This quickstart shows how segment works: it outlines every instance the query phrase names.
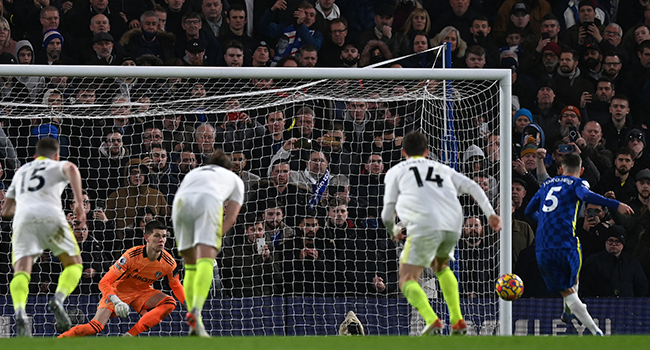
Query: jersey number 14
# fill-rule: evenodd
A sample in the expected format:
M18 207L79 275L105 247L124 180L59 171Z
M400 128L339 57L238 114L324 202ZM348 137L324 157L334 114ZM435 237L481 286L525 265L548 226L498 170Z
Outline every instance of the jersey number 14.
M429 167L428 170L427 175L425 180L427 181L436 182L438 185L438 187L442 187L442 184L444 180L437 174L433 178L433 167ZM424 185L421 176L417 167L410 167L409 170L413 171L418 187L423 187Z

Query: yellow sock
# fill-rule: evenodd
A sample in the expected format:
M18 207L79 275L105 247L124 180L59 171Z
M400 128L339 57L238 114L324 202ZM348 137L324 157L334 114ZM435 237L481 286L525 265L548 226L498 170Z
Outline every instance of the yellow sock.
M70 265L63 270L59 278L57 287L55 295L62 303L71 292L75 290L79 283L83 270L83 264L74 264Z
M194 288L194 283L196 272L196 264L185 264L185 273L183 283L184 290L186 298L186 304L188 311L191 311L193 306Z
M194 289L193 294L192 309L197 309L200 313L210 291L213 275L214 259L208 258L201 258L197 260L196 267L196 274L194 277Z
M10 293L12 298L14 310L16 311L21 310L25 310L27 299L29 292L29 282L31 278L30 275L23 271L15 273L10 283Z
M423 290L420 286L417 281L413 280L409 280L402 285L402 292L412 306L415 307L422 316L427 324L435 322L438 318L431 306L425 292Z
M436 273L443 295L448 307L450 315L450 323L453 325L463 318L460 307L458 283L457 279L449 267L445 267L442 271Z

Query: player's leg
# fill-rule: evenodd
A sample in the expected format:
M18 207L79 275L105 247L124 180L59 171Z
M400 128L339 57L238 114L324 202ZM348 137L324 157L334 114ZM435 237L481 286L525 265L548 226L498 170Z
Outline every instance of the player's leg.
M449 310L450 316L450 322L452 326L452 334L466 334L467 328L461 312L458 282L456 277L449 267L448 263L450 255L451 257L460 237L460 232L442 231L438 233L441 238L432 267L438 279L444 298Z
M34 258L33 256L24 256L15 261L14 266L14 274L10 284L10 292L15 313L16 330L18 336L31 336L31 330L27 319L26 308L27 299L29 292L29 284Z
M192 310L193 306L194 290L194 284L196 273L196 252L193 246L192 248L186 250L181 252L180 253L183 258L184 268L184 272L183 285L185 293L186 299L186 305L188 310Z
M106 324L113 314L113 310L107 307L99 307L93 319L88 323L84 324L73 327L67 331L58 336L58 338L71 337L78 337L89 336L97 334L103 331Z
M602 330L595 324L595 322L587 310L586 304L582 303L573 287L560 292L563 298L565 303L570 309L573 315L575 315L578 320L592 332L592 334L602 336L603 334Z
M132 328L125 335L135 336L154 327L158 324L174 310L176 306L176 301L170 296L162 292L158 292L147 299L143 309L148 310Z
M57 255L57 257L61 262L64 268L60 276L54 297L49 300L48 305L48 309L55 315L56 323L56 327L59 332L65 332L73 325L63 305L63 303L72 291L78 286L83 270L82 260L80 255L71 256L67 253L64 252Z

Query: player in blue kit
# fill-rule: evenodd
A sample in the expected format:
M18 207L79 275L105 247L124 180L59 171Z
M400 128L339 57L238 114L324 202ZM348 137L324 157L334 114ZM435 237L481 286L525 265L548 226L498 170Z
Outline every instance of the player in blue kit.
M582 260L581 248L575 230L579 209L583 201L611 208L617 210L622 214L633 214L633 210L627 205L614 200L608 199L590 191L588 182L579 178L584 170L580 156L576 154L566 154L562 156L560 175L546 180L526 208L525 215L538 219L538 227L536 235L536 254L540 271L550 292L560 292L564 299L565 310L562 316L563 320L569 320L572 314L595 335L604 335L598 327L577 295L578 275Z

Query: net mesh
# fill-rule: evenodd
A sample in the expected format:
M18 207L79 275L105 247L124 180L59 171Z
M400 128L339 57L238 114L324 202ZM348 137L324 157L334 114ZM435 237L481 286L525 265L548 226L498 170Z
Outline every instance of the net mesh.
M61 157L79 165L87 195L88 232L74 232L80 237L85 273L66 306L77 323L91 320L100 296L97 282L126 249L143 243L142 226L154 218L169 223L174 194L184 175L220 148L232 154L234 168L246 184L246 199L236 226L225 236L223 249L216 261L213 287L203 315L207 330L216 335L261 334L336 334L348 311L355 311L368 334L403 334L419 332L424 323L398 291L398 257L403 245L390 240L379 219L383 194L383 174L401 160L401 137L411 130L420 130L429 137L431 156L452 165L479 183L498 206L498 146L490 139L499 129L499 81L370 80L229 79L69 77L4 77L0 145L4 187L9 187L15 170L33 157L35 144L43 136L57 137L61 144ZM494 334L499 306L492 288L498 272L498 240L470 198L461 198L468 220L452 266L460 282L462 309L472 334ZM43 310L48 296L53 294L62 266L46 251L36 262L30 285L29 314L33 316L35 334L53 334L53 318ZM11 276L11 224L3 220L0 253L0 297L4 334L8 335L12 310L8 287ZM434 274L429 267L420 280L441 319L447 319L447 310ZM148 333L154 335L182 334L182 315L178 309ZM110 320L107 334L125 332L138 318L132 315L129 320ZM317 185L327 171L330 179L319 197ZM172 230L166 247L178 259ZM71 198L64 198L64 207L72 223ZM165 282L153 285L172 295Z

